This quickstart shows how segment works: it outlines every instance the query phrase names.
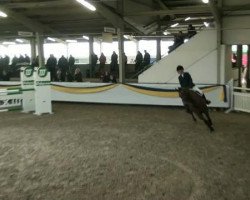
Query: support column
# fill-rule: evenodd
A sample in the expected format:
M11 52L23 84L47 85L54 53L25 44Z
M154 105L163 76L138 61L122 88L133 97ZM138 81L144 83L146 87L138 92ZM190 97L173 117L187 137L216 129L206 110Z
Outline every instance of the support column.
M136 40L136 55L139 50L139 40Z
M156 42L157 40L157 44L156 51L157 49L156 55L156 59L158 62L161 58L161 36L160 38L161 34L161 30L160 21L160 16L158 16L158 21L157 36L158 36Z
M31 61L32 63L34 59L35 61L36 55L36 42L35 38L31 38L30 40L31 52Z
M236 64L237 62L238 72L238 85L240 88L241 84L241 76L242 62L242 45L237 45L237 60Z
M217 83L220 84L222 83L223 84L221 81L221 51L222 37L222 33L221 24L217 24Z
M121 83L125 83L125 70L124 55L123 56L124 52L124 37L123 37L124 35L123 30L119 29L118 30L118 40L119 56L119 82Z
M43 49L44 40L40 33L37 32L36 34L36 38L38 49L39 63L39 67L43 67L45 66L44 59L44 47Z
M125 71L124 54L124 24L120 24L120 25L117 31L118 40L119 58L119 82L121 83L125 83ZM124 14L124 0L118 0L117 3L117 10L123 18Z
M248 45L248 49L247 56L248 57L247 64L247 77L246 75L247 79L247 87L250 87L250 45Z
M93 72L92 63L93 65L92 60L92 56L94 52L93 48L93 44L94 40L93 41L93 36L89 36L89 65L90 75L91 79L93 76Z

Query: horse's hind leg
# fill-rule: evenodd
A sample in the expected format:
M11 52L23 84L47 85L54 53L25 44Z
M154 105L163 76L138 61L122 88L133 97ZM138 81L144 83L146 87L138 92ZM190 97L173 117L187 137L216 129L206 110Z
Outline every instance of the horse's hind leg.
M202 121L203 120L207 127L209 128L210 132L213 132L214 131L214 127L213 129L211 122L209 120L205 119L202 113L199 115L199 117Z
M213 125L212 121L208 112L206 113L205 114L211 126Z
M195 117L193 112L189 113L191 114L194 121L196 122L197 121Z

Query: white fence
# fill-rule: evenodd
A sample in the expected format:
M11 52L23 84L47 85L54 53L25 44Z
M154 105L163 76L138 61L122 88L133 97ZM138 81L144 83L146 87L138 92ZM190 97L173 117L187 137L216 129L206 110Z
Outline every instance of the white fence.
M246 112L250 113L250 90L249 88L245 88L235 87L233 89L233 110Z

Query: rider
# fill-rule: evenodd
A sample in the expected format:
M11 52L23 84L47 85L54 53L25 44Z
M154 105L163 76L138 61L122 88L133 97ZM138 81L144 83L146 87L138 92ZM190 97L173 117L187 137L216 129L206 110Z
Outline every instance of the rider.
M184 70L183 66L179 65L177 67L177 72L179 75L179 82L182 88L188 88L193 90L194 91L199 93L206 102L206 104L210 104L211 102L212 101L207 100L203 92L194 84L191 76L188 72L184 72Z

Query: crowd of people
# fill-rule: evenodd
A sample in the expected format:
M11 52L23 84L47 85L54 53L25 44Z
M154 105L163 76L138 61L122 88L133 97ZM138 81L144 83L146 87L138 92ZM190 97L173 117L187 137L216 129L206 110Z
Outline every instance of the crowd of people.
M46 62L46 67L51 73L51 81L66 81L73 82L71 81L82 82L83 80L83 76L80 68L76 67L75 63L75 59L71 54L68 59L63 55L57 60L52 53ZM119 73L118 56L114 50L111 56L111 61L108 68L106 56L102 52L99 58L94 52L91 56L90 70L90 77L99 77L105 82L109 81L114 82ZM13 58L10 66L10 57L6 55L4 57L0 57L0 81L8 81L11 73L13 72L17 72L20 66L26 64L30 65L33 67L39 66L39 60L38 55L32 62L30 58L26 53L23 57L21 54L19 58L15 56ZM187 33L185 34L181 31L174 36L174 44L169 47L169 53L173 51L178 47L184 43L185 38L189 39L195 35L196 33L195 27L190 24L187 29ZM139 51L138 51L134 61L135 61L135 71L136 73L143 69L146 66L150 65L151 57L149 53L144 49L144 55ZM126 70L127 64L128 59L125 53L122 54L125 67ZM99 60L99 68L96 66Z
M82 82L83 80L83 75L79 67L75 66L75 59L72 55L67 59L63 54L58 60L52 53L48 59L44 62L46 67L50 72L52 81L63 81L73 82L71 81ZM97 77L101 78L105 82L115 82L116 78L119 74L119 68L118 55L114 50L111 56L111 62L107 63L106 56L102 52L99 58L94 52L91 56L90 71L88 77ZM10 57L6 55L5 57L0 57L0 81L8 81L11 74L16 73L15 76L18 76L20 66L30 65L33 67L39 67L39 59L38 55L33 61L29 56L25 54L25 56L18 57L14 56L10 62ZM135 70L136 72L140 70L145 66L150 65L150 55L145 49L144 53L144 57L140 51L138 51L135 60ZM123 60L126 70L128 60L126 54L122 53ZM99 61L99 67L97 66Z

